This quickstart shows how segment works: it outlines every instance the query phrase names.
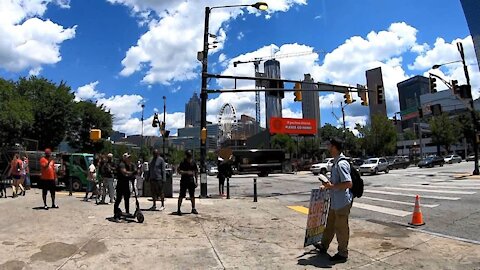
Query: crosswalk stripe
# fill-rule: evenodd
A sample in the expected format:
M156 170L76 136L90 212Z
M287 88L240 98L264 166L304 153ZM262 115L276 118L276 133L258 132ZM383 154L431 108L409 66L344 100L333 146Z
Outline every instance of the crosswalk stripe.
M417 184L401 184L401 186L412 187L418 187L431 188L450 189L471 190L469 189L480 189L480 186L467 187L463 186L457 186L449 185L451 186L445 185L441 185L431 184L427 185Z
M424 192L435 193L457 194L462 195L471 195L476 193L477 192L461 191L442 190L420 189L416 188L408 188L390 187L383 187L381 188L393 190L410 191Z
M415 204L416 203L398 201L385 199L370 197L366 196L362 196L362 199L364 199L376 201L386 202L398 204L405 205L414 206ZM420 206L428 208L433 208L439 206L438 204L423 204ZM356 203L357 202L354 202L354 206Z
M392 215L402 217L404 217L411 214L412 213L400 210L384 207L366 204L355 202L353 203L353 207L377 212Z
M301 206L286 206L289 208L296 211L304 214L308 214L309 213L309 209L305 207Z
M369 193L381 194L386 195L407 196L408 197L416 197L416 194L406 194L402 193L392 192L377 190L364 190L364 192ZM420 197L423 198L431 199L446 200L458 200L461 198L457 197L450 197L436 196L424 195Z

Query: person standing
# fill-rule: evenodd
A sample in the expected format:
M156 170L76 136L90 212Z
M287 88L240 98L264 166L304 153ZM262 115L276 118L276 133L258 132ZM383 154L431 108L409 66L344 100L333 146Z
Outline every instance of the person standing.
M27 156L24 156L23 159L23 164L25 171L25 186L24 186L26 190L30 190L31 188L30 172L29 161Z
M69 192L69 196L72 196L73 194L73 185L71 177L70 178L71 165L69 161L70 156L66 156L61 160L63 160L63 164L62 168L64 172L64 176L68 185Z
M87 181L88 179L87 184L86 193L84 199L84 201L88 202L89 199L88 196L89 192L92 192L92 196L90 198L93 198L94 192L96 189L96 180L97 174L94 160L91 160L90 163L88 170Z
M105 203L106 195L108 190L109 197L110 203L114 203L115 194L114 185L115 169L115 165L113 161L113 154L109 153L106 160L102 163L100 170L101 175L103 179L103 190L102 194L101 203Z
M148 181L150 182L152 194L153 205L149 210L156 210L156 202L159 196L161 201L161 206L159 210L161 211L165 209L164 204L164 188L166 180L166 165L164 160L159 154L159 152L156 148L153 152L153 157L150 163L149 162Z
M12 196L13 198L18 197L18 193L19 189L24 193L24 189L21 183L22 181L22 177L23 163L18 154L15 154L11 162L9 175L13 178L12 189Z
M178 208L176 214L182 216L181 208L182 202L186 195L187 190L188 190L192 206L192 210L191 213L198 214L198 213L195 207L195 190L198 185L198 169L197 165L193 160L193 153L188 149L185 153L185 158L180 164L178 168L178 172L181 176L180 185L180 193L178 201Z
M58 205L55 204L55 195L57 176L55 170L55 163L53 158L51 154L51 151L48 147L45 151L45 156L40 159L41 175L42 198L44 203L44 209L47 210L49 209L47 205L46 200L47 192L50 191L51 198L52 204L51 208L58 208Z
M231 177L233 172L231 167L230 160L225 160L220 157L218 159L218 176L217 176L219 180L219 195L221 196L225 196L224 189L225 179Z
M335 235L336 235L338 244L338 253L331 257L329 261L336 262L346 262L348 258L349 228L349 216L353 201L353 197L350 191L352 187L352 181L350 173L350 165L343 154L343 141L335 138L329 141L328 148L331 155L334 159L334 164L332 168L330 181L324 182L320 188L322 190L330 190L331 202L327 220L327 224L320 244L313 245L318 249L321 254L327 254L327 250Z
M131 162L129 153L123 153L122 160L119 164L117 170L117 178L116 197L114 205L114 216L115 220L119 220L121 216L121 211L119 207L120 204L123 196L125 207L126 214L130 214L129 210L130 190L130 181L133 184L135 177L136 173L137 173L135 165Z

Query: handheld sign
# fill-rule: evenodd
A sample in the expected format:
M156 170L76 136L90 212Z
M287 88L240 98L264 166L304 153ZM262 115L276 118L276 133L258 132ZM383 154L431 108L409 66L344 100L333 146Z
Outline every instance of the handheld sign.
M326 226L329 208L330 206L330 194L328 190L312 189L309 209L304 246L305 247L321 241Z

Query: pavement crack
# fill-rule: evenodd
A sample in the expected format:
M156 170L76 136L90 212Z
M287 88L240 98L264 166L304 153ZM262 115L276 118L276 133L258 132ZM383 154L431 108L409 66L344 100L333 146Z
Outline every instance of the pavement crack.
M216 257L220 263L222 267L224 270L226 269L218 253L218 252L214 246L213 243L210 238L204 227L202 221L201 223L201 219L198 218L198 215L196 219L206 237L209 242L210 245L214 252Z

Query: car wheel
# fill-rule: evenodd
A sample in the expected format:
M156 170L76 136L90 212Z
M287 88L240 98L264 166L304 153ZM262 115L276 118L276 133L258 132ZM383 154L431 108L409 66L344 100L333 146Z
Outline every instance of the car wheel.
M375 168L374 173L372 174L377 175L378 173L378 168Z
M327 170L324 168L322 168L320 172L321 174L326 175L327 174Z
M76 178L75 178L73 179L72 180L72 190L76 192L78 192L82 190L83 186L80 180Z
M360 172L360 176L363 176L365 174L362 172Z
M406 165L402 168L405 169L409 168L408 167L408 165Z
M320 174L318 173L313 173L313 175L317 176L318 175Z
M386 174L390 173L389 172L389 168L387 167L385 171Z

